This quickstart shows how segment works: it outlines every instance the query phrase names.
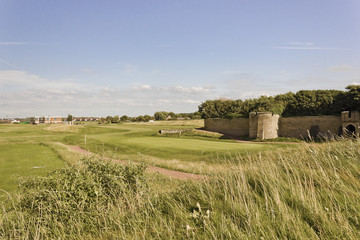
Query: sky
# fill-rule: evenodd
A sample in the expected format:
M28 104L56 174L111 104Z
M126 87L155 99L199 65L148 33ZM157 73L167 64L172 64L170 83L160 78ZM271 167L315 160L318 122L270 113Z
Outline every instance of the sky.
M152 115L155 111L193 112L198 110L198 105L207 100L223 98L236 99L256 98L262 95L270 96L291 91L295 92L302 89L335 89L344 90L347 85L360 83L360 0L186 0L33 0L0 0L0 117L20 117L50 115L66 116L70 114L77 116Z

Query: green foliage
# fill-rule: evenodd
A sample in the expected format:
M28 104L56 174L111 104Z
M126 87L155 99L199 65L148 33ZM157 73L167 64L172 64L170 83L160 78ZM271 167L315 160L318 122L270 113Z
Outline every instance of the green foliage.
M68 114L67 119L68 122L71 122L73 120L73 116L70 114Z
M360 110L360 86L356 85L351 85L346 88L349 91L331 90L302 90L295 93L289 92L285 94L280 94L273 97L261 96L259 98L243 100L208 100L202 103L199 108L202 118L227 118L248 117L250 112L270 112L284 116L301 116L334 115L338 115L345 110Z
M144 121L147 122L153 119L154 118L149 115L144 115L143 118L144 116Z
M82 160L80 165L73 167L65 168L54 171L46 177L36 178L24 181L20 186L20 195L7 211L17 211L22 213L22 219L18 219L17 216L11 215L6 219L4 219L0 233L0 238L24 237L17 231L25 224L31 224L40 225L41 233L31 232L27 238L36 239L36 234L40 234L41 238L50 238L55 239L60 232L66 235L84 233L95 233L106 226L106 221L101 219L102 211L108 211L110 207L117 206L123 208L127 208L135 202L140 199L145 190L144 173L145 165L132 165L124 166L119 164L115 164L103 159L87 158ZM80 226L74 230L73 226ZM5 227L8 231L3 231Z
M337 90L301 90L295 94L293 99L288 103L284 112L283 113L284 116L295 116L330 115L338 115L342 111L346 109L346 103L344 100L345 92Z
M111 122L112 123L119 123L120 121L120 119L118 115L114 116Z
M0 208L0 239L187 239L360 239L360 142L356 140L343 140L338 142L329 142L322 144L304 144L299 148L288 151L281 151L243 156L234 156L233 162L238 162L226 171L202 181L173 182L169 179L161 178L150 185L158 185L161 191L149 188L150 176L143 176L143 166L128 166L128 171L122 167L94 159L84 160L81 165L56 171L47 178L27 181L21 187L21 192ZM163 191L165 185L168 189Z
M165 120L168 115L168 112L162 111L160 112L155 112L154 115L155 120Z
M129 117L126 115L122 115L124 116L121 116L120 120L121 122L125 122L129 120Z
M141 122L145 122L146 120L143 115L142 117L141 115L137 117L136 116L136 121Z
M345 88L348 90L348 94L346 94L345 99L346 97L346 101L348 104L347 108L353 110L360 110L360 85L350 85Z

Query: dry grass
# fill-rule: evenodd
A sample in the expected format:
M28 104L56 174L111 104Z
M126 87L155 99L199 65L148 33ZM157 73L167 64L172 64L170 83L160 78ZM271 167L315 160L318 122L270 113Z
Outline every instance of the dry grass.
M131 168L123 175L112 171L120 166L102 162L90 162L87 168L78 170L74 166L49 178L50 184L43 178L41 183L30 181L25 192L20 193L19 201L15 199L0 210L0 238L9 239L146 239L360 239L360 142L347 140L319 144L304 144L290 151L283 151L245 156L234 156L232 168L227 171L213 176L208 181L163 183L165 177L143 178L136 168ZM151 184L161 184L162 188L146 188L146 183ZM129 183L139 191L126 191ZM118 185L119 180L128 179L123 185ZM162 191L166 188L171 191ZM47 197L52 197L50 202ZM132 178L134 172L136 178Z
M194 126L192 127L200 128L204 127L204 121L203 119L199 119L197 120L177 120L163 121L145 122L136 122L126 123L124 124L135 125L141 125L156 126L160 126L158 125L165 126Z
M49 147L59 155L66 163L70 165L74 165L78 163L80 159L84 157L84 155L73 150L67 146L59 142L51 142L47 143L43 143L43 144L48 146Z
M54 132L62 132L67 133L65 132L73 133L77 133L79 132L79 128L83 128L84 127L80 125L76 125L60 124L53 124L55 125L51 125L45 128L44 129L44 130Z

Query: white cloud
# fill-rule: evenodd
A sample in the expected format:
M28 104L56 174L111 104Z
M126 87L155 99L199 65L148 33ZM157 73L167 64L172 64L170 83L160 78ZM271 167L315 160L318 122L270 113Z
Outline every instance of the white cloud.
M274 47L272 48L279 49L296 50L340 50L338 51L345 50L349 50L351 49L341 48L337 48L321 47Z
M225 70L227 71L223 71L222 74L229 75L240 75L245 73L241 71L231 70Z
M146 85L142 85L136 86L132 88L133 90L142 91L150 90L153 88L149 85L145 84Z
M62 79L57 81L53 81L39 77L39 76L23 71L15 70L4 70L0 72L0 86L4 92L7 88L24 89L28 88L39 89L47 88L48 89L57 89L70 88L72 89L77 88L82 89L84 86L84 84L80 84L75 82L70 79Z
M0 42L0 45L25 45L29 43L23 42L9 41L7 42Z
M295 41L291 42L287 42L286 45L288 46L281 46L271 47L275 49L295 50L340 50L338 51L345 50L351 50L349 49L344 48L326 47L321 47L315 46L315 43L311 42L306 42Z
M89 73L88 74L95 72L91 69L87 68L83 68L82 67L81 72L85 73Z
M124 65L123 66L123 72L130 74L128 73L134 73L138 71L139 67L138 65L130 64L126 64Z
M138 85L133 87L132 90L139 91L139 92L144 91L151 91L157 94L159 94L159 92L163 94L175 94L173 93L182 94L198 95L201 94L209 94L213 92L214 87L210 86L202 86L184 87L179 85L167 87L153 87L149 85L145 84L143 85Z
M195 100L190 99L186 99L181 101L185 103L195 104L199 104L202 102Z
M292 42L287 42L287 44L295 46L309 46L307 47L311 46L313 46L316 45L312 42L295 41L294 41Z
M339 72L346 71L352 71L353 69L353 67L348 65L344 65L346 64L342 65L332 66L329 68L331 71L338 71L336 72L341 71Z
M77 82L75 79L70 79L50 80L24 71L12 70L0 71L0 117L22 117L38 115L47 115L52 114L65 116L69 113L78 116L93 116L122 115L120 114L135 115L152 114L157 111L161 110L179 112L191 112L196 110L199 103L210 98L214 92L214 88L210 86L201 86L185 87L180 85L164 87L154 87L147 84L139 84L133 88L123 89L118 89L111 86L103 86Z
M182 93L197 94L207 94L212 92L212 87L192 87L188 88L180 86L175 86L169 89L172 90L176 92Z

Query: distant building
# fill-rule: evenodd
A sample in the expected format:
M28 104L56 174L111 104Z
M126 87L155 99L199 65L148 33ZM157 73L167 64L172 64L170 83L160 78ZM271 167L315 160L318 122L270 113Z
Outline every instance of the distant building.
M47 116L46 115L45 120L44 122L47 123L62 123L62 117L60 116Z
M29 117L25 120L29 122L29 123L36 124L41 124L48 123L46 124L57 123L63 123L63 118L60 116L36 116L34 117Z

